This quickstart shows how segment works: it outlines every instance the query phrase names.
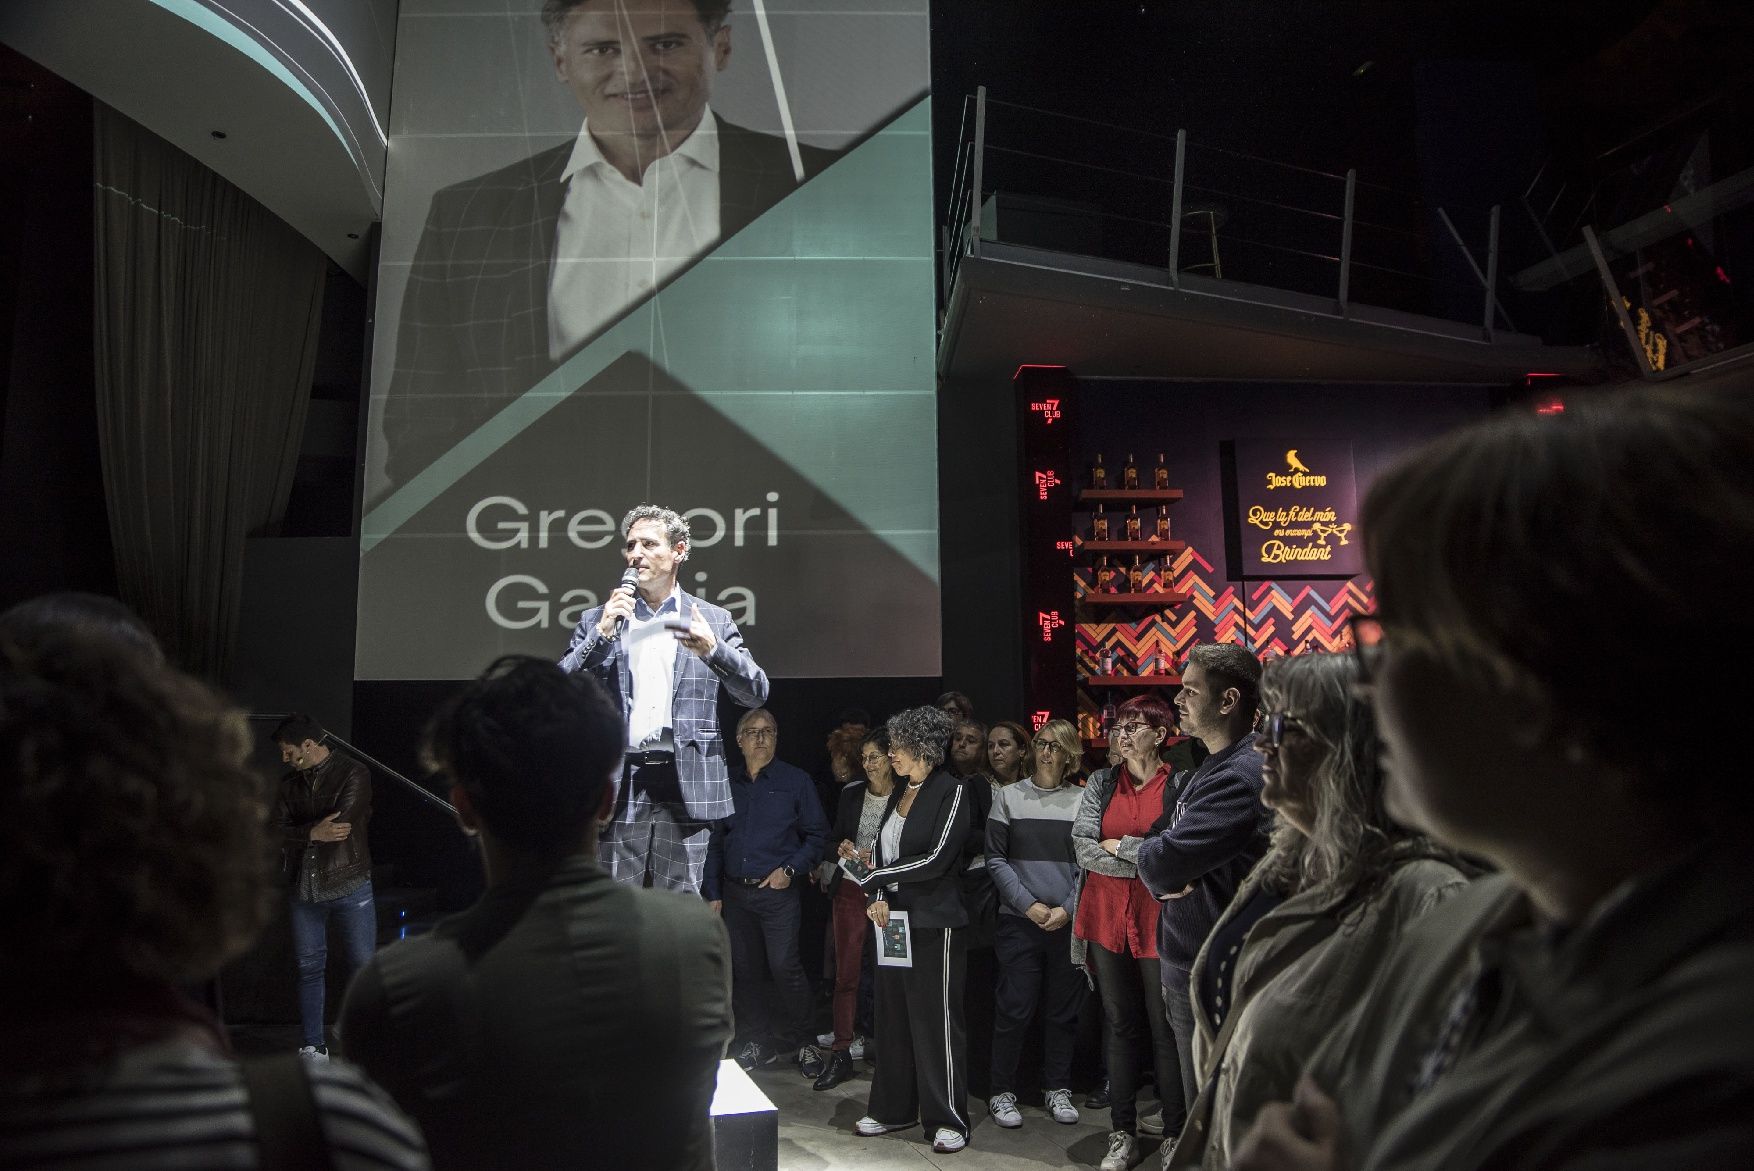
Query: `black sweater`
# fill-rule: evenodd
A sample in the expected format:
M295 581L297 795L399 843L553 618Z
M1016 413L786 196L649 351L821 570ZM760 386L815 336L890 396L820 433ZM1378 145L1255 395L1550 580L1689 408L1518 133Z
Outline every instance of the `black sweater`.
M912 926L923 928L964 927L968 922L960 881L963 853L971 822L970 801L963 784L942 770L930 775L916 795L901 834L899 858L884 857L881 836L874 852L876 867L860 884L871 902L884 897L892 908L908 911ZM906 791L906 779L899 778L883 819L886 824ZM894 893L883 891L890 884L898 885Z

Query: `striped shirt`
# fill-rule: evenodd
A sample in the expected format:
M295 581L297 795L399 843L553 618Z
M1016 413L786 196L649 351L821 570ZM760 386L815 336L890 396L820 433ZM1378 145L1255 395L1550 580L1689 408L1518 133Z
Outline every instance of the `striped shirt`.
M253 1171L260 1162L253 1117L238 1064L194 1042L182 1039L141 1046L102 1068L88 1068L50 1081L13 1072L0 1073L0 1168L64 1171ZM321 1127L337 1171L423 1171L429 1166L424 1143L414 1125L358 1071L346 1064L311 1062L306 1067Z
M986 827L987 868L1000 895L1001 914L1026 915L1030 904L1037 903L1073 910L1079 870L1071 842L1071 828L1085 790L1066 782L1053 789L1041 789L1029 777L998 790Z

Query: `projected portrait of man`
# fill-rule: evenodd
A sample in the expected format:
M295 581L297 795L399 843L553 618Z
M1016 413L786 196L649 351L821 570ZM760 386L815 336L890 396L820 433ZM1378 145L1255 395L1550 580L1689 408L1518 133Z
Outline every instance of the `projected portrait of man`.
M714 114L709 103L713 81L732 55L731 0L545 0L541 15L556 78L578 101L585 117L575 139L435 193L411 267L400 317L395 364L384 412L390 485L403 483L721 240L737 232L834 158L834 152L739 127Z

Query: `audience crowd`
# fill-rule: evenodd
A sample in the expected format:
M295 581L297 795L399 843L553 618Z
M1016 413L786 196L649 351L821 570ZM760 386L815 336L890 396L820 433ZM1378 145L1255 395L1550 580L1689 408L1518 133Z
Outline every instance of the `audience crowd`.
M1282 1171L1754 1167L1754 829L1739 767L1681 752L1689 736L1733 726L1751 706L1737 652L1754 647L1749 614L1723 600L1754 545L1754 406L1747 398L1666 387L1604 394L1554 418L1508 412L1433 442L1376 477L1361 522L1376 608L1353 618L1348 649L1261 660L1231 642L1193 645L1174 691L1131 697L1112 718L1105 762L1063 718L1030 729L953 692L886 718L843 712L818 777L789 762L777 712L755 705L738 722L729 814L712 823L699 894L619 882L598 857L629 749L623 713L599 679L537 659L505 657L444 703L425 730L422 758L477 841L486 890L474 905L416 937L372 950L369 777L301 716L272 733L291 772L276 789L249 766L245 717L215 692L169 665L145 628L113 600L57 594L0 614L0 1037L0 1166L712 1168L711 1103L722 1057L831 1088L869 1073L861 1136L918 1130L942 1154L968 1146L981 1108L997 1127L1076 1123L1074 1055L1081 1016L1100 1014L1108 1128L1101 1171L1139 1165ZM218 1015L213 977L258 936L280 900L296 931L302 1051L238 1059ZM324 1033L326 941L334 925L351 977L332 1038ZM1623 650L1632 627L1666 669L1640 685ZM1710 613L1715 650L1684 654ZM1712 684L1698 658L1731 662ZM1147 1078L1161 1108L1140 1111Z

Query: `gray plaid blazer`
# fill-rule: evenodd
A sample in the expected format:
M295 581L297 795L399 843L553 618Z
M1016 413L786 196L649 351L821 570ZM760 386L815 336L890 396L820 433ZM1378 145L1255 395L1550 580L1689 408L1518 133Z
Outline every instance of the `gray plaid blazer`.
M404 483L556 367L549 355L547 302L559 214L566 196L562 173L575 144L571 139L511 165L436 192L410 270L398 326L394 367L383 413L388 453L386 470L392 485ZM716 117L720 150L720 238L736 233L798 186L784 139L739 127ZM806 178L837 158L837 152L801 145Z
M672 715L678 776L688 816L706 823L733 815L733 806L717 709L719 685L740 705L751 709L765 702L770 691L767 676L746 649L741 634L724 609L682 591L678 602L685 620L697 604L717 642L708 660L677 644ZM596 628L604 610L600 605L584 613L560 665L566 672L589 671L618 699L624 720L631 714L633 697L629 664L622 639L602 639Z

